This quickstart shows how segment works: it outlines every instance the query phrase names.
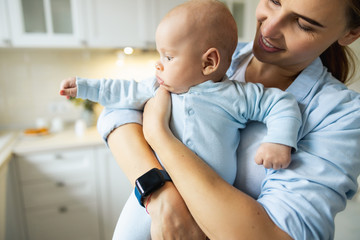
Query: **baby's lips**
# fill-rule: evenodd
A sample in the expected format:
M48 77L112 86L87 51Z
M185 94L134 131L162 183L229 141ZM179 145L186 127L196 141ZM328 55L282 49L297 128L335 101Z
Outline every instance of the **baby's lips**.
M157 82L161 85L165 82L160 78L157 76L156 79L157 77Z

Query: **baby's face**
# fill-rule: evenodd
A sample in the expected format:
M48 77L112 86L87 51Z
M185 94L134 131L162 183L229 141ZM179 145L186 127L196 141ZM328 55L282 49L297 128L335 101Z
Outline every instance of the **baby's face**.
M204 77L202 73L202 62L203 48L202 43L197 40L202 38L197 35L202 33L189 31L187 24L180 16L173 16L166 19L161 22L156 32L156 42L157 50L160 55L160 59L156 65L156 75L159 83L169 91L175 93L183 93L188 91L190 87L198 84L204 81Z

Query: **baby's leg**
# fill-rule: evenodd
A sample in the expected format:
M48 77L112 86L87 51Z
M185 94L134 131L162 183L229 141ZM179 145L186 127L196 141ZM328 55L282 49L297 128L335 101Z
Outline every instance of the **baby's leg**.
M144 208L139 204L135 196L134 192L132 192L123 209L120 216L115 229L113 237L113 240L150 240L151 238L150 234L151 220L150 216L146 212Z

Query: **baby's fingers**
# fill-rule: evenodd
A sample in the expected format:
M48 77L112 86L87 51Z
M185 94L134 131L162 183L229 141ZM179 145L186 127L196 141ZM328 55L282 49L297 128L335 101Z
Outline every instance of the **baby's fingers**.
M71 97L76 97L77 93L77 89L75 88L69 88L67 89L61 89L59 93L60 95L65 96L69 99Z
M76 78L74 77L70 77L72 78L69 78L62 80L60 85L60 89L64 89L73 88L77 86L76 83Z

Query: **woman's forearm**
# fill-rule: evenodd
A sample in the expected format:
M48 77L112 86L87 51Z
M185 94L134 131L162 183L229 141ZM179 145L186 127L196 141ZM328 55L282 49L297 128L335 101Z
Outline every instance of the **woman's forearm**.
M161 159L165 167L171 176L176 187L183 198L195 220L210 239L289 239L289 236L274 224L262 206L256 201L242 192L230 185L216 173L201 159L178 140L171 134L159 131L155 139L149 141Z
M136 123L130 123L121 126L114 130L108 137L108 144L113 155L121 169L122 169L133 186L134 186L136 179L143 174L154 167L158 168L162 168L160 164L156 158L152 150L144 138L142 128L142 126Z
M162 236L166 239L180 238L183 239L205 239L205 236L190 214L184 202L173 184L169 182L155 192L154 193L148 208L152 219L151 234L153 239L162 239L158 236ZM134 185L137 178L149 170L155 167L161 169L162 167L155 156L153 152L144 138L141 125L133 123L120 126L108 136L108 144L114 156L120 167L125 173L132 184Z

